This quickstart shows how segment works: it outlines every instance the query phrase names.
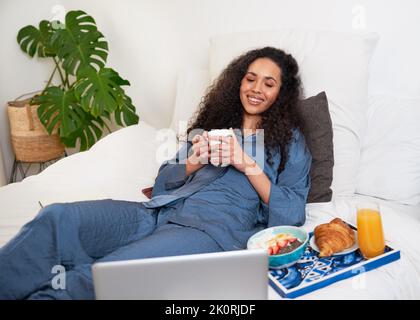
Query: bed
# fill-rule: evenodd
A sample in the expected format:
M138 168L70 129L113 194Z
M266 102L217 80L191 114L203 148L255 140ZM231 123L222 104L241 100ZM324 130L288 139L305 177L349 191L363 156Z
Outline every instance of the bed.
M40 204L45 205L55 202L65 202L92 199L104 199L108 198L133 201L143 201L147 200L140 190L153 184L154 177L159 165L154 159L156 148L155 138L158 130L146 123L142 122L137 125L125 128L115 132L100 141L89 151L72 155L63 159L47 168L41 173L27 178L21 182L8 185L0 189L0 245L4 244L16 234L21 226L33 218L40 209ZM418 246L420 225L420 205L404 205L374 198L380 205L387 242L401 251L401 259L391 264L334 284L301 297L302 299L420 299L420 250ZM336 216L355 224L355 205L358 199L372 198L367 196L355 195L351 196L336 197L329 203L313 203L307 205L307 221L303 227L310 232L316 224L327 222ZM269 296L272 300L281 298L269 287Z
M335 159L332 202L306 204L307 219L304 228L311 232L316 225L338 217L355 225L355 206L359 201L369 199L380 204L386 240L392 246L401 250L401 259L378 269L363 273L300 297L299 299L420 299L420 235L420 170L418 162L420 158L420 136L414 119L420 114L420 100L375 95L369 96L366 89L368 76L365 71L358 73L353 71L346 84L357 86L349 97L332 77L319 79L319 70L307 70L302 74L307 95L327 89L334 131L334 153ZM210 65L208 70L197 69L181 72L178 79L174 115L169 129L158 129L143 121L136 125L121 129L110 134L94 145L89 151L73 154L53 164L39 174L0 188L0 246L4 244L18 232L22 225L31 220L43 206L56 202L67 202L92 199L114 199L134 201L146 201L147 197L140 192L144 188L152 186L160 163L176 149L177 141L173 129L182 130L209 82L216 77L224 62L243 48L243 41L252 46L266 41L293 50L299 48L298 58L305 66L322 63L305 54L305 49L313 53L324 36L335 41L347 43L345 47L335 49L348 51L350 45L352 51L348 53L359 67L364 65L367 69L370 53L378 40L371 35L362 37L351 35L344 42L343 35L293 32L281 31L281 36L264 39L255 34L234 35L236 42L232 41L232 35L212 39ZM331 74L323 68L322 77L335 74L334 63L330 63ZM269 299L281 299L279 295L269 287ZM351 71L355 66L350 64L342 72ZM231 44L228 50L224 50L227 42ZM322 54L325 60L325 50L319 50Z

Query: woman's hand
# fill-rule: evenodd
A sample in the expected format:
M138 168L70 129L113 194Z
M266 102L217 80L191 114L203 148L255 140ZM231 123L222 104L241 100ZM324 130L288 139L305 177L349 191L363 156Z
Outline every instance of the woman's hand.
M210 153L208 141L209 137L207 131L204 131L202 135L197 134L193 137L192 142L193 143L192 148L193 152L189 158L189 161L193 164L197 165L198 164L208 164L209 162Z
M186 177L193 173L200 169L205 165L209 163L209 158L210 154L208 144L208 134L205 130L202 135L196 135L192 140L193 145L192 146L193 153L187 158L186 165Z
M211 163L216 164L231 165L241 172L247 175L256 174L262 173L254 160L244 152L242 148L239 143L235 134L231 135L233 136L227 137L210 137L210 158ZM217 144L212 144L211 141L215 140L221 142Z
M270 197L271 183L269 179L262 169L258 165L254 159L253 159L245 153L237 140L235 133L232 137L210 137L210 141L215 140L223 142L219 144L214 144L210 143L210 158L212 163L216 163L229 164L233 166L239 171L245 174L263 202L268 205Z

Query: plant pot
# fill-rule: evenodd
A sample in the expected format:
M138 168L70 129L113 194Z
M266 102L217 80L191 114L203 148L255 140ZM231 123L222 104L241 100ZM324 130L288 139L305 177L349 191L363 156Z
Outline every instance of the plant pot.
M43 126L40 121L37 113L38 105L29 105L29 99L15 101L8 102L7 107L10 126L10 130L12 146L17 160L23 162L46 162L60 157L65 152L65 147L61 142L56 127L51 136Z

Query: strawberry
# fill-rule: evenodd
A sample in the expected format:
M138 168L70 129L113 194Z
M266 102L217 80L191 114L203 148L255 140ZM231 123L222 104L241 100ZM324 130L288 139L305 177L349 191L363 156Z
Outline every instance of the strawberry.
M288 240L277 240L277 246L281 247L279 248L281 249L287 246L288 242Z
M278 245L275 245L272 247L273 251L274 256L275 255L279 252L280 248Z

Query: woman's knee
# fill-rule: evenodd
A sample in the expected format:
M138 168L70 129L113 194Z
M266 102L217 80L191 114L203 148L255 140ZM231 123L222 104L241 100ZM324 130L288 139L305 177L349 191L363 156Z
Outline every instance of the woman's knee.
M66 210L67 204L63 203L54 203L44 207L44 208L40 210L35 220L46 221L57 221L62 219L63 214Z

